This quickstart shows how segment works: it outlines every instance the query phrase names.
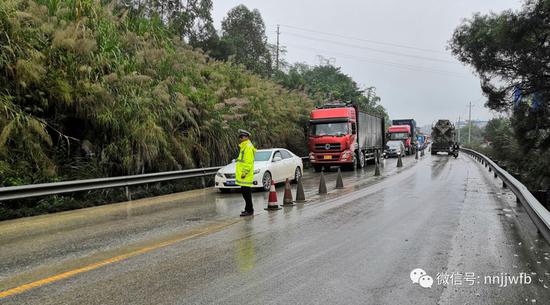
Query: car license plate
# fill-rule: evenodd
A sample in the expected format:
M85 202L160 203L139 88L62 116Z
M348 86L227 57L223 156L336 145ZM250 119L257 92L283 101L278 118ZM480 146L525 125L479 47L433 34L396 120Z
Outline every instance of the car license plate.
M227 181L226 184L228 186L235 186L236 185L235 181Z
M332 156L328 155L326 155L325 154L324 159L332 159Z

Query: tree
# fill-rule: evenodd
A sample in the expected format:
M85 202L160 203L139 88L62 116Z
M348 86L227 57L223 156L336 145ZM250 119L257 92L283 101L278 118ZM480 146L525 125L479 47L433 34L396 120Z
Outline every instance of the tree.
M228 46L230 51L228 55L232 55L235 63L244 65L247 69L265 77L271 75L272 69L272 59L268 45L265 30L265 25L259 11L255 9L251 11L245 5L238 5L229 11L227 15L222 22L222 42Z
M524 151L539 149L546 151L550 148L550 6L550 0L527 0L520 11L507 11L497 14L482 15L477 14L462 23L455 31L450 43L450 47L454 55L461 61L472 66L481 79L481 87L488 100L486 104L492 110L508 112L512 114L511 122L517 138L521 141Z
M275 74L276 81L288 88L294 90L304 90L311 99L315 100L318 106L331 101L349 101L357 105L360 109L376 115L384 117L388 122L388 116L383 106L379 104L381 98L377 96L375 87L369 87L365 89L360 89L357 83L349 76L341 72L340 68L329 64L312 67L302 63L298 63L290 67L287 72L280 71Z
M468 123L467 125L460 127L460 135L459 142L462 145L467 145L473 148L477 148L484 143L484 129L474 124L473 123L470 127ZM456 133L458 134L458 129Z
M285 146L300 154L304 154L303 129L313 103L301 93L286 90L272 81L261 78L237 65L210 60L201 53L193 51L158 18L143 18L94 1L10 0L0 2L0 186L48 182L60 179L77 179L161 171L224 164L233 158L237 144L234 140L234 133L239 127L252 130L257 146Z
M132 16L151 19L157 18L165 25L169 27L171 31L187 41L191 46L198 47L208 43L208 41L214 39L215 29L213 32L213 22L211 14L213 4L211 0L118 0L119 8L130 8Z

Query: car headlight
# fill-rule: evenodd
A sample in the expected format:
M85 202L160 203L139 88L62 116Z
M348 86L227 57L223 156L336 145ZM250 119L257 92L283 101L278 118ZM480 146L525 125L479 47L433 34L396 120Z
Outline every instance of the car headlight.
M217 177L224 178L224 176L221 172L217 172L216 175Z
M261 170L259 169L255 169L254 172L254 174L256 174L260 173Z

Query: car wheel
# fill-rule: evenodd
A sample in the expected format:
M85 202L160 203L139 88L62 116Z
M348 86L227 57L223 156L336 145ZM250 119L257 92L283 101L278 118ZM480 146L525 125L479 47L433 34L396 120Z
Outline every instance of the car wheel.
M272 177L270 173L266 171L263 176L262 181L262 185L264 186L261 188L265 191L269 191L272 183Z
M229 193L231 190L232 189L226 188L221 188L219 189L221 193Z
M301 167L296 167L294 175L294 181L292 182L297 183L298 181L302 176L302 172L300 168Z
M314 165L313 167L315 172L321 172L323 168L323 166L321 165Z

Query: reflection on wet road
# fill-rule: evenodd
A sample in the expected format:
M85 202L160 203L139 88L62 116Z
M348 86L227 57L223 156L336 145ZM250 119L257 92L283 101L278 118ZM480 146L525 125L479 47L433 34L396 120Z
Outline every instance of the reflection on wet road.
M145 241L167 244L152 251L57 282L35 288L1 300L7 304L336 304L516 304L537 302L543 305L550 297L550 248L537 234L521 206L516 206L514 198L483 168L463 154L457 159L441 156L427 156L418 161L406 157L404 169L395 169L394 159L386 160L382 178L373 178L373 166L361 171L344 173L345 188L322 197L316 196L318 176L309 172L305 177L305 187L311 202L273 212L263 211L266 193L254 193L256 216L245 219L235 218L243 206L240 194L219 194L210 189L119 205L0 224L2 248L0 258L4 262L0 271L0 290L57 273L61 261L68 266L87 257L111 251L123 251ZM201 236L180 242L166 243L164 236L177 235L184 231L213 225L229 219L238 219L235 223ZM503 287L485 281L487 276L528 274L532 282ZM409 272L420 267L435 281L430 289L411 282ZM335 172L327 175L329 190L334 188ZM467 281L473 275L473 284Z

